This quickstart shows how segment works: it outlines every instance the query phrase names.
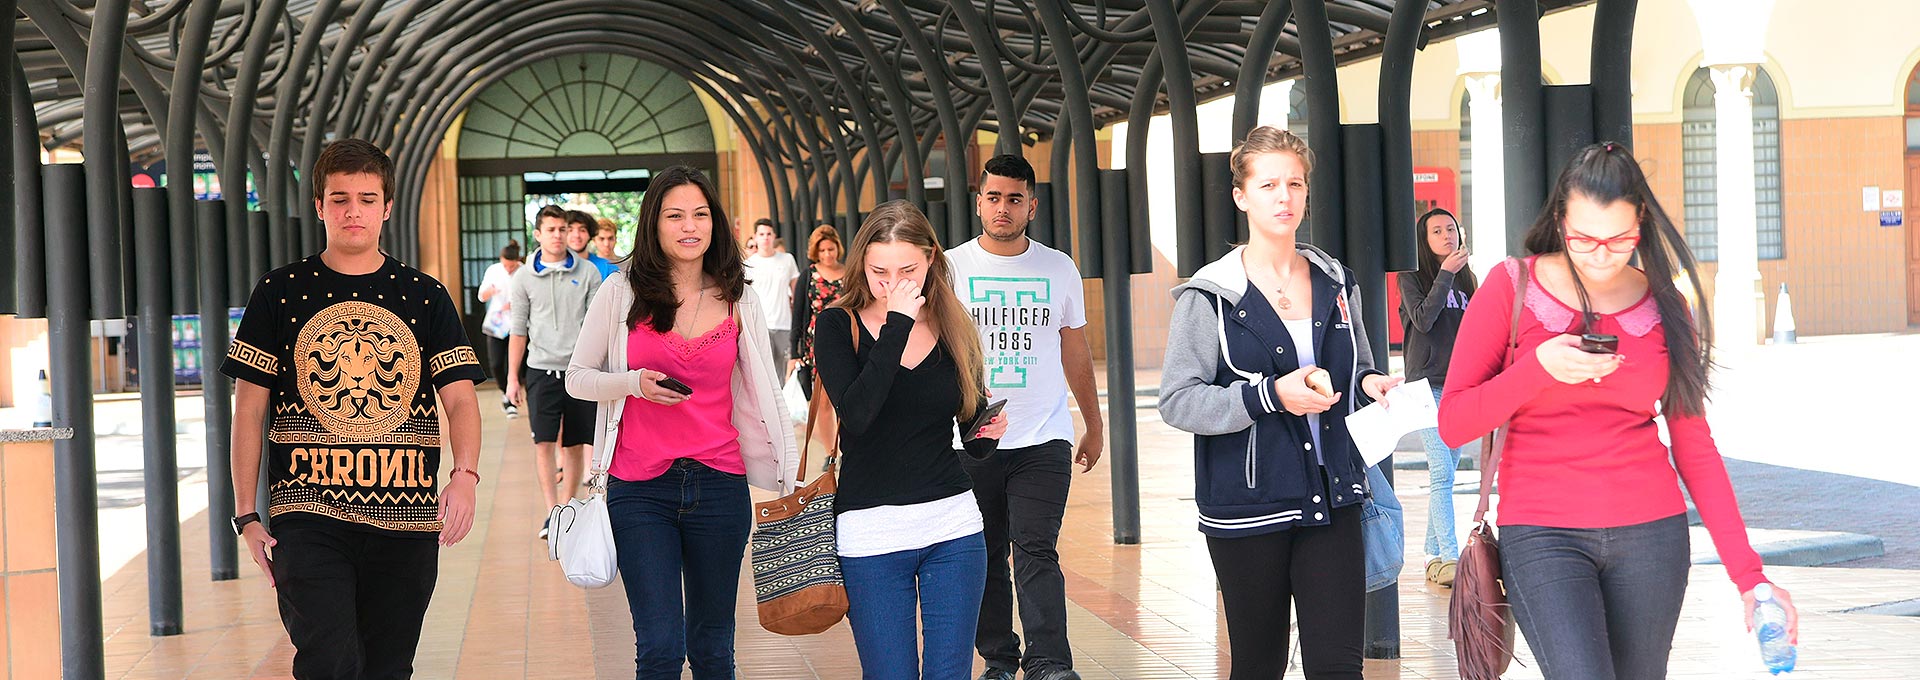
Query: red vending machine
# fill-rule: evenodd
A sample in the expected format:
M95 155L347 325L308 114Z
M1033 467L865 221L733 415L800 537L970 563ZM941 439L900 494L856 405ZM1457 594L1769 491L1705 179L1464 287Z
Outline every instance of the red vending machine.
M1460 198L1457 176L1454 170L1441 167L1415 167L1413 175L1416 216L1436 207L1443 208L1458 215ZM1404 335L1400 312L1400 297L1395 273L1388 273L1387 278L1387 296L1390 346L1395 350L1401 350ZM1424 235L1419 236L1420 247L1425 247Z

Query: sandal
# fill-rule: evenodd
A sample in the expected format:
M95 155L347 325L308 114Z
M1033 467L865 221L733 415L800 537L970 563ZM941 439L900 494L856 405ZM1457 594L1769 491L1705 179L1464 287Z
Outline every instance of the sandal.
M1442 560L1438 558L1433 558L1428 563L1426 569L1426 577L1428 581L1443 587L1451 587L1455 580L1457 569L1457 560Z

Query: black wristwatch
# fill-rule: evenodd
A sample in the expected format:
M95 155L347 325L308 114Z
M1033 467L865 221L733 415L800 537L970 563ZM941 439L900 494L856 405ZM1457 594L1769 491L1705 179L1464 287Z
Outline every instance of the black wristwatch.
M261 519L259 513L256 512L238 516L231 519L232 525L236 536L242 535L243 529L250 524L259 522Z

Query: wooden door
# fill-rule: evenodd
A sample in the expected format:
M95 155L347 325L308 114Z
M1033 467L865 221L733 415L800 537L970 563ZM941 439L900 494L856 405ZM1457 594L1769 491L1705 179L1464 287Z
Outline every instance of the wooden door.
M1920 325L1920 224L1915 223L1920 216L1920 153L1910 153L1905 156L1906 170L1904 219L1906 238L1905 260L1907 279L1906 299L1908 324L1912 326Z

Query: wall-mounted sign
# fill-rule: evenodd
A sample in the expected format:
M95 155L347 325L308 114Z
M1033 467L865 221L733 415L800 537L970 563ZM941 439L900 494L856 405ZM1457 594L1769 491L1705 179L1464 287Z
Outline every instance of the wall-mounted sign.
M1904 190L1898 189L1888 189L1881 192L1881 208L1887 210L1893 210L1905 208L1904 197Z
M1861 203L1863 211L1874 211L1881 209L1881 191L1879 186L1867 186L1862 188Z
M1898 227L1903 226L1903 211L1897 210L1884 210L1879 213L1879 222L1881 227Z

